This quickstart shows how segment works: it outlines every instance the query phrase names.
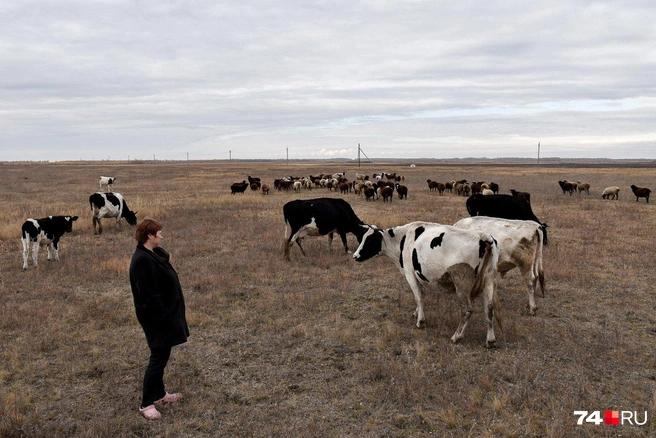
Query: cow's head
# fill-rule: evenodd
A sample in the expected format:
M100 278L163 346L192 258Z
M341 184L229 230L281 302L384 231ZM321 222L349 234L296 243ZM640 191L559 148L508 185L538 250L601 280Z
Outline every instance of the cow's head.
M73 222L77 220L78 218L78 216L64 216L64 219L66 226L65 232L72 232L72 230Z
M365 232L362 236L360 245L354 254L353 259L359 263L377 256L381 254L383 250L383 231L372 225L360 225Z
M134 226L135 226L137 222L137 218L136 213L138 212L134 212L129 210L124 210L123 213L123 217L125 218L129 225Z

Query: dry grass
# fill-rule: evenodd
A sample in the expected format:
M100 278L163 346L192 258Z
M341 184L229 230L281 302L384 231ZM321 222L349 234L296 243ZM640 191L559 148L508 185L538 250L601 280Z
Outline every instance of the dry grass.
M654 238L656 205L635 202L628 185L655 186L656 170L649 168L588 168L457 166L382 164L362 168L320 162L285 164L254 163L148 164L0 164L0 407L0 437L232 436L278 437L297 436L454 436L654 436L656 407L654 346L656 342ZM466 215L465 198L428 192L426 179L441 181L460 179L496 181L504 192L511 188L531 192L535 214L550 225L550 244L544 249L548 294L538 298L538 317L529 317L520 276L511 272L499 285L504 326L495 351L484 349L485 330L478 306L462 343L454 346L448 341L457 324L457 305L452 295L426 293L426 329L414 328L414 300L405 281L390 261L383 258L358 265L342 253L338 239L329 254L326 238L305 239L306 259L293 247L291 263L283 261L280 247L283 237L282 205L290 199L341 195L317 189L311 192L230 195L229 185L252 175L270 183L280 175L304 175L345 170L349 172L395 171L405 174L409 200L367 202L354 195L343 195L364 221L386 227L421 219L450 224ZM165 223L163 246L170 251L185 291L192 337L186 345L175 348L166 375L168 389L184 392L186 399L177 406L164 407L162 421L149 423L137 414L143 373L148 353L143 335L134 315L127 271L134 244L130 228L123 220L118 231L108 219L102 236L93 236L88 201L101 174L118 177L114 189L124 195L139 217L154 216ZM27 218L54 214L79 214L73 233L62 238L59 262L45 262L45 251L40 252L40 266L23 272L19 238L21 223ZM575 426L574 410L609 410L649 411L649 425L641 427ZM556 181L566 178L591 183L591 195L563 196ZM621 186L620 201L601 201L600 192L611 184ZM348 236L351 250L358 246L353 236Z

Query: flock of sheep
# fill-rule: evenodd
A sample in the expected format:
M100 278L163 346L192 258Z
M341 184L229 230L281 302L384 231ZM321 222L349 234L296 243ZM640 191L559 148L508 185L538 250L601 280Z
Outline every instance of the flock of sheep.
M408 187L400 183L405 181L405 176L383 172L373 174L371 178L366 174L355 173L355 181L349 181L345 176L345 172L331 174L322 174L315 176L299 177L289 176L274 180L273 187L280 191L293 191L298 193L303 189L310 190L314 188L322 188L346 194L351 192L364 197L367 201L382 198L384 202L391 201L395 191L400 199L407 199ZM478 193L485 195L499 194L499 185L494 182L468 182L467 180L453 181L443 183L427 179L429 191L437 191L441 196L445 192L454 193L458 195L467 196ZM231 194L243 193L249 188L253 191L261 190L262 194L267 195L272 188L269 184L262 184L260 177L253 177L249 175L247 180L231 184ZM590 184L579 181L574 182L566 180L558 181L564 195L568 192L571 196L574 192L590 194ZM619 200L620 187L612 186L604 189L601 196L602 199ZM630 187L637 200L644 197L648 203L651 189L632 185ZM510 193L516 197L522 198L530 203L530 194L511 189Z

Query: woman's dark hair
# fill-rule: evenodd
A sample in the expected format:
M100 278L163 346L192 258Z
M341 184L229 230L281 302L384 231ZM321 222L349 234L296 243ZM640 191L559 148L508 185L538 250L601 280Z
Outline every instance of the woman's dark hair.
M135 238L139 243L143 244L147 242L149 235L156 235L158 231L161 231L163 227L162 227L161 223L154 219L149 218L145 218L138 223L135 230Z

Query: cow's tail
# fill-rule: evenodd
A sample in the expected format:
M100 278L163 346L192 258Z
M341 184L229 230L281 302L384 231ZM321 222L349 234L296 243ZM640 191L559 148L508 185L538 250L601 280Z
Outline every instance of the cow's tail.
M487 282L492 281L492 304L494 307L494 317L500 329L503 331L502 321L500 317L499 306L497 291L497 285L496 287L498 273L497 269L499 256L499 249L498 242L491 235L484 233L480 233L479 248L479 254L484 252L476 269L476 276L470 297L473 299L482 293L485 288L489 286Z
M533 274L534 282L536 281L539 282L543 298L545 295L545 281L543 268L542 263L543 257L544 235L544 231L541 226L536 230L537 240L537 246L534 258L533 268L534 270Z

